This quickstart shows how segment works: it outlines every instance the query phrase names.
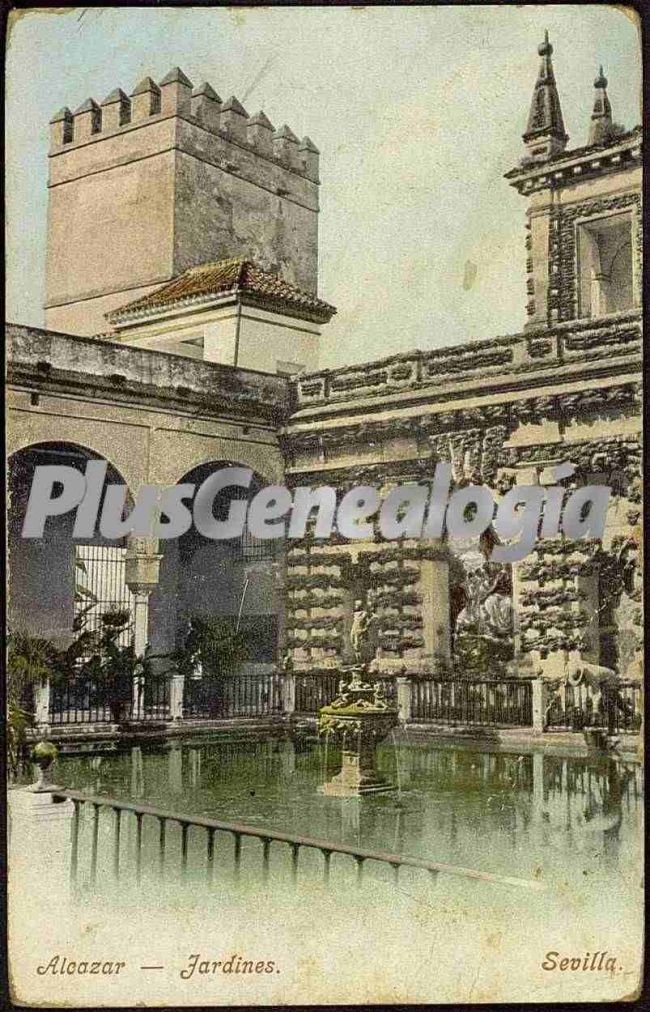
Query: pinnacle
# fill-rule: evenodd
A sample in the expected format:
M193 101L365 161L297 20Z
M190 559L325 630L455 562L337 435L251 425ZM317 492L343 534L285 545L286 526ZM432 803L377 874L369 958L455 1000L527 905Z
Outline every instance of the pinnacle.
M243 106L233 94L222 107L222 112L233 111L243 116L248 117L248 114Z
M259 111L249 122L250 126L256 125L261 126L267 129L274 131L275 129L273 125L263 111Z
M538 46L538 51L539 55L544 56L551 56L553 52L553 46L550 44L548 30L545 30L543 43Z
M93 98L88 98L76 109L74 115L76 115L87 112L92 112L96 111L99 107Z
M298 139L288 126L287 124L284 124L279 130L275 132L274 139L286 139L293 142L298 143Z
M299 150L306 150L318 154L320 153L319 150L311 139L307 136L304 136L300 145Z
M118 87L110 92L102 102L101 105L106 106L115 103L128 101L128 97L122 89Z
M176 66L160 81L160 86L162 87L170 84L177 83L184 85L191 88L193 87L192 83L183 72L180 67Z
M548 39L548 32L546 30L543 43L537 48L542 59L536 81L524 138L527 144L529 140L545 138L553 139L555 143L565 146L568 139L564 126L559 97L556 85L551 57L553 49Z
M602 65L600 65L598 77L595 79L594 84L595 88L603 89L607 88L608 81L604 74Z
M159 93L160 89L152 79L151 77L147 76L141 81L139 83L131 93L132 96L149 92Z
M72 118L72 112L66 105L56 112L49 122L52 124L58 122L68 120Z
M222 102L220 97L208 82L204 82L192 91L192 97L196 97L203 96L209 99L218 102Z

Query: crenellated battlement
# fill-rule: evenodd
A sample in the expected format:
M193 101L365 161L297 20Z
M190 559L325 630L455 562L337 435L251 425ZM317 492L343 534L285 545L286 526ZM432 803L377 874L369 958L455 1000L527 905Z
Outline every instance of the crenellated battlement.
M180 68L176 66L158 84L150 77L144 77L128 96L119 86L111 91L101 103L89 97L73 113L67 106L58 111L50 121L51 155L58 155L77 146L127 133L139 127L173 117L179 117L230 143L317 183L319 152L308 136L300 140L285 123L277 130L262 110L252 117L234 95L224 102L207 81L195 88Z

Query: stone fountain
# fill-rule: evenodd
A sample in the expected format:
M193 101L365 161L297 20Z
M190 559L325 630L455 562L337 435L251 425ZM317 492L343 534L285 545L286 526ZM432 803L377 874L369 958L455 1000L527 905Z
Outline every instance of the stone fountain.
M341 743L342 753L341 771L319 789L328 796L351 797L369 793L380 793L394 790L395 786L376 772L376 746L398 723L398 711L385 700L381 681L369 684L368 675L370 643L368 634L372 621L358 603L350 634L350 641L356 662L345 668L338 695L330 704L319 710L318 734Z

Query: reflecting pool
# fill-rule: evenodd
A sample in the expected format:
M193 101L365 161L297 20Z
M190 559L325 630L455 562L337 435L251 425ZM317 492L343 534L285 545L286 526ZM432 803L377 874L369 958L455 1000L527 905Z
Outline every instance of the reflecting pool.
M58 916L38 936L38 959L70 937L124 938L124 951L159 960L172 975L174 1001L239 1003L243 998L235 983L180 976L188 958L208 948L217 953L253 951L283 970L248 985L248 999L261 1003L359 1000L359 967L372 975L372 997L395 995L401 1001L532 1000L536 997L571 999L573 984L549 967L548 953L575 956L607 951L609 971L585 971L575 977L575 999L616 998L635 989L641 932L642 784L640 764L609 755L567 756L534 751L512 752L412 738L401 734L378 749L378 771L398 786L392 793L349 798L326 797L317 789L340 765L337 750L309 737L173 742L148 749L138 746L105 756L59 758L54 780L65 787L171 811L435 861L522 880L522 888L407 869L394 880L389 866L370 865L360 886L352 859L333 853L329 880L324 883L321 852L302 852L293 882L290 847L273 843L265 877L261 873L260 840L243 838L239 874L234 874L232 837L218 833L214 845L214 870L206 879L206 830L197 827L166 823L163 855L160 819L123 813L116 847L116 813L105 807L96 821L92 805L82 805L74 888L69 887L70 827L50 831L45 851L43 832L22 832L21 854L32 854L24 866L42 882L42 861L46 861ZM51 919L52 902L36 890L26 936L45 907ZM129 991L112 982L113 998L140 996L132 979ZM140 979L142 1000L152 1001L148 982Z
M615 867L633 866L639 853L642 792L640 765L609 757L563 757L542 754L488 752L469 747L388 741L378 748L378 769L399 787L391 794L359 798L327 798L316 789L341 761L335 750L314 741L277 738L265 741L216 742L193 746L174 743L161 750L146 751L138 746L120 754L89 758L62 758L57 765L57 780L69 788L157 805L181 813L211 817L354 845L458 864L487 871L553 880L558 874L563 882L568 872L591 879L607 878Z

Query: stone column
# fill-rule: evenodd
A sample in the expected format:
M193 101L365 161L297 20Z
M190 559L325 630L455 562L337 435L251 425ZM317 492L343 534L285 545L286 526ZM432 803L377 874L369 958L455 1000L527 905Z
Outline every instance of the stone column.
M49 678L43 678L40 683L34 687L35 719L35 723L38 728L46 728L49 724L50 696L50 683Z
M134 797L141 797L144 792L144 770L142 750L139 745L131 747L131 792Z
M595 573L590 573L586 575L580 575L575 578L576 591L583 596L574 606L572 610L578 613L585 611L589 619L584 631L584 647L582 651L582 659L595 664L600 664L600 649L599 594L599 576Z
M423 625L424 653L428 667L432 669L436 657L441 657L446 661L450 661L451 653L450 602L449 585L449 564L445 550L439 542L431 542L440 545L439 557L432 559L424 559L420 561L421 611Z
M134 598L134 650L137 658L143 658L148 641L148 627L149 597L158 582L161 555L156 553L157 539L131 536L128 544L126 558L126 582ZM144 701L144 676L142 671L134 677L132 718L137 720L142 716Z
M184 686L185 676L177 673L172 676L170 682L170 716L172 720L179 720L183 718Z
M406 724L411 718L411 682L408 677L398 676L396 680L397 696L397 706L399 719L401 723Z

